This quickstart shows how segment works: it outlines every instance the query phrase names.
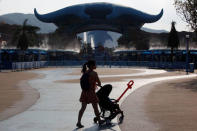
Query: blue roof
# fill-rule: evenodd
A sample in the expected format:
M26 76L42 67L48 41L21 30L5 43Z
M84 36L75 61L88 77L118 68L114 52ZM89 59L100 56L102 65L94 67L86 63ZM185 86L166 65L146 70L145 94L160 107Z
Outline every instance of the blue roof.
M41 52L39 53L44 55L48 53L45 51L39 51Z
M158 54L158 55L162 54L162 51L153 51L153 54Z
M165 54L171 54L171 51L164 51Z
M33 54L37 54L40 53L36 50L33 50L32 52Z
M187 53L185 49L183 52L183 54L186 54Z
M191 51L190 54L192 54L197 55L197 51Z
M157 21L162 17L163 13L163 8L161 11L158 15L151 15L140 11L130 7L128 7L112 4L110 3L99 2L95 3L92 3L80 4L67 7L47 14L42 15L38 14L37 10L35 9L34 8L34 13L35 15L40 21L48 23L53 23L57 25L58 26L63 26L73 31L74 30L78 30L78 32L84 32L81 30L88 30L105 29L114 31L121 32L122 28L134 28L132 27L140 28L146 23L152 23Z
M10 54L15 53L15 51L14 50L13 50L6 51Z
M142 54L147 55L151 55L153 53L150 51L145 51L143 52L142 53Z

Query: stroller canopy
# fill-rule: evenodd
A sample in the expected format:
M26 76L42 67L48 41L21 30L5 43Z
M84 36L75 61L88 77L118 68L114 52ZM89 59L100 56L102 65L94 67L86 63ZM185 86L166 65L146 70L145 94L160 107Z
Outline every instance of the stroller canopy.
M104 98L109 97L109 93L110 94L112 89L112 85L108 84L106 85L105 85L96 93L99 98Z

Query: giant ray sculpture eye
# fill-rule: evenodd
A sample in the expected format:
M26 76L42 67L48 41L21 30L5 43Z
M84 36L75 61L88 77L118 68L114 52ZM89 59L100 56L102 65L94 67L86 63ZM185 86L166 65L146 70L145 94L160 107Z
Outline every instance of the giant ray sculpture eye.
M89 15L91 17L89 18L96 19L106 19L106 16L112 13L113 8L111 6L107 5L104 5L101 7L102 6L92 5L91 6L87 6L85 9L85 13Z

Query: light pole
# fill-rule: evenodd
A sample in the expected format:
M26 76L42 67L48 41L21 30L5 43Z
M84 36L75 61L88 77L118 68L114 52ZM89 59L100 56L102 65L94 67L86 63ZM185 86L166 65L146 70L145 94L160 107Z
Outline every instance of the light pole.
M189 51L189 40L190 36L188 35L186 35L186 73L188 76L189 68L189 53L188 55Z
M0 73L1 71L1 47L2 43L1 38L2 37L0 32Z

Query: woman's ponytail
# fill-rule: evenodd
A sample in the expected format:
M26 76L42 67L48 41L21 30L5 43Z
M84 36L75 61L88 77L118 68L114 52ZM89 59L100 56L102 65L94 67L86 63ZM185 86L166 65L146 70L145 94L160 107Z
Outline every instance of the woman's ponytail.
M82 71L80 72L85 73L87 69L87 63L85 63L82 68Z
M90 70L91 66L96 66L96 62L94 60L90 60L84 64L82 68L81 72L84 73L87 71L87 66Z

